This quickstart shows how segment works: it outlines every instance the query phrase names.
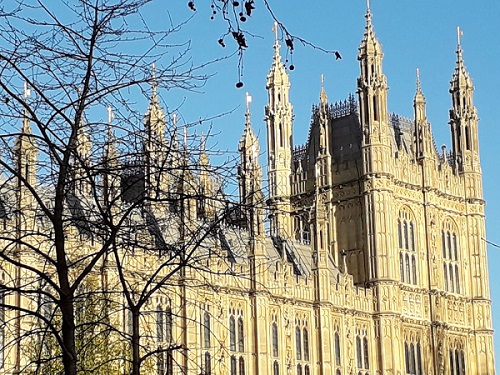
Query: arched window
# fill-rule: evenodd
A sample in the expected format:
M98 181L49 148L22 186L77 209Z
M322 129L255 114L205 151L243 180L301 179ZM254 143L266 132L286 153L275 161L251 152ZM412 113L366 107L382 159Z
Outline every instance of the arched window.
M302 367L301 364L298 364L297 367L297 375L303 375L302 371Z
M304 370L304 375L310 375L310 370L309 365L305 365Z
M210 316L208 312L205 312L204 315L204 324L203 328L204 334L204 348L208 348L211 346L210 339L211 332L210 321Z
M416 266L416 262L415 255L412 255L412 283L416 285L417 283L417 277Z
M400 249L404 248L403 247L402 227L401 219L398 219L398 244Z
M341 355L340 342L340 338L338 332L335 332L334 340L335 352L335 362L336 366L340 366L341 364Z
M238 351L240 352L244 352L244 323L242 317L239 317L238 322Z
M417 364L417 373L419 374L423 374L424 372L422 366L421 348L419 341L416 346L417 350L416 354Z
M373 95L373 117L374 121L378 121L379 119L379 115L378 110L379 112L378 105L377 96L375 95Z
M336 370L336 375L342 375L341 372L341 370L339 369Z
M404 262L404 256L403 252L400 252L400 278L401 282L404 282L405 271Z
M444 278L445 286L445 290L446 290L450 289L448 287L448 268L446 264L446 262L443 267L444 267Z
M369 354L368 339L365 337L363 340L363 344L364 362L364 367L365 369L369 369Z
M233 375L237 375L237 360L235 356L233 354L230 359L230 374Z
M309 361L309 343L308 332L306 328L304 328L303 331L303 349L304 359L305 361Z
M243 357L240 357L239 360L239 375L245 375L245 361Z
M415 375L415 350L414 345L412 342L409 346L409 373L413 375L414 373Z
M454 350L450 349L449 354L450 370L450 374L452 375L456 375L455 368L455 361Z
M296 359L298 360L302 360L301 340L301 332L300 327L297 326L295 330L296 351Z
M280 121L279 126L279 135L280 143L280 147L284 147L284 136L282 124Z
M356 346L357 362L357 366L358 368L362 368L363 367L362 358L362 350L361 339L358 335L356 338Z
M406 270L405 268L406 274L405 272L406 278L405 276L405 281L409 283L411 281L410 272L411 269L410 264L410 258L409 254L406 254L405 258Z
M278 336L278 328L276 323L274 322L273 321L272 328L272 340L273 356L276 357L279 355ZM275 365L277 366L278 364L275 360ZM278 374L279 372L279 366L278 368Z
M211 362L211 356L209 352L205 352L204 359L204 375L211 375L211 367L212 369Z
M410 374L410 364L409 351L408 344L405 342L404 348L405 352L405 368L406 374Z
M156 320L157 340L159 342L163 342L164 340L164 320L163 322L164 314L163 309L161 305L157 305L156 317L157 315Z
M169 307L168 306L165 312L165 340L168 344L172 342L172 340L173 320L171 308Z
M460 293L460 289L459 272L458 265L455 265L455 276L456 280L455 285L455 289L456 293Z
M279 375L279 366L278 361L274 361L273 366L273 375Z
M446 259L447 257L446 253L447 255L446 248L447 250L446 244L446 240L445 233L446 232L442 231L442 247L443 255L443 259Z
M403 248L407 250L408 250L409 246L408 245L409 241L408 240L408 228L407 223L405 220L403 223L404 245Z
M401 282L411 284L417 284L417 261L418 257L416 253L415 226L411 218L412 217L410 213L407 209L402 209L399 214L399 217L397 222L398 228L398 242L400 254L399 256L400 266L400 278Z
M410 222L409 225L409 242L410 240L409 246L409 250L414 251L415 251L415 245L414 230L414 226L412 222Z
M455 261L458 261L458 254L457 237L455 233L453 235L453 242L455 257Z
M229 323L230 339L230 350L232 351L236 351L236 327L235 320L234 316L231 316L230 319Z
M453 265L451 264L449 264L449 272L448 277L449 275L449 281L450 291L453 292L455 291L454 284L455 279L454 278L454 272Z

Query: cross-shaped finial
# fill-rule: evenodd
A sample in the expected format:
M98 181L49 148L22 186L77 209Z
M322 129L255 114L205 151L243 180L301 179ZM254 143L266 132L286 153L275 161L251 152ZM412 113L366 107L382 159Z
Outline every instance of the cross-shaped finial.
M457 38L459 48L461 45L461 38L464 34L463 33L463 29L462 31L458 25L457 28Z

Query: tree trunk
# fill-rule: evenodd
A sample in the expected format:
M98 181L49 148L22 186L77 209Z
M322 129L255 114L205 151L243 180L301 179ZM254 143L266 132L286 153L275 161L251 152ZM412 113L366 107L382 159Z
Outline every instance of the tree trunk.
M132 316L132 370L131 375L140 375L140 341L139 322L139 318L140 314L138 308L131 308Z
M77 375L77 358L75 338L75 333L76 329L74 321L75 321L74 313L73 298L72 294L69 294L61 297L60 307L62 315L62 339L64 346L62 354L62 358L64 369L64 375Z

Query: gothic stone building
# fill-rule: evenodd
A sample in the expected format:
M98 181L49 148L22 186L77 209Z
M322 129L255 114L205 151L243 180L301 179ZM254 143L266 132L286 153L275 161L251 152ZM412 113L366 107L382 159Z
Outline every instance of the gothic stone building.
M330 104L322 87L319 104L314 106L308 139L302 146L292 144L293 109L290 100L290 81L280 55L280 45L276 39L272 64L267 80L268 103L264 111L267 127L268 183L269 197L263 197L258 140L252 129L248 108L243 136L238 144L241 155L238 177L245 223L228 225L208 246L231 253L229 260L207 258L211 270L225 270L226 262L239 277L227 272L210 273L198 287L172 293L166 288L153 304L164 305L165 316L152 314L150 326L167 324L167 329L148 338L154 343L166 341L185 349L171 352L167 359L159 358L153 374L225 374L320 375L417 374L490 375L495 373L485 235L484 205L478 139L478 117L473 102L473 83L464 65L459 39L456 65L451 82L452 108L450 112L452 147L449 152L437 150L426 114L426 102L418 80L414 103L414 120L388 113L387 80L383 72L383 52L372 27L372 13L367 10L364 36L359 49L360 74L357 83L358 100L352 97L340 104ZM155 98L148 112L147 130L161 139L164 135L164 116ZM2 333L3 373L8 373L16 351L6 351L7 333L4 326ZM199 185L212 191L215 185L206 174L199 173ZM117 322L126 326L126 316L117 318ZM264 226L264 210L271 222ZM205 155L200 165L208 163Z

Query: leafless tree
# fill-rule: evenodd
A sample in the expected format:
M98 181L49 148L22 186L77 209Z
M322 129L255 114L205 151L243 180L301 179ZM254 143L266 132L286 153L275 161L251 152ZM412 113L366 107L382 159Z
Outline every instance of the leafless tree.
M70 375L80 372L107 373L122 365L117 361L130 361L131 373L138 374L151 355L175 348L146 349L141 343L140 318L154 293L174 279L182 286L186 265L203 269L207 257L198 251L236 211L225 203L222 183L226 169L220 169L218 182L206 187L199 183L202 174L211 173L205 164L196 162L207 157L187 141L178 147L176 133L165 139L158 137L158 122L172 122L167 118L152 112L146 133L142 125L143 117L134 100L141 96L152 97L151 112L156 110L156 87L190 90L205 82L204 66L193 66L189 59L189 44L171 45L168 38L182 25L172 25L166 30L151 30L140 11L151 0L117 0L113 2L93 0L45 2L36 0L19 0L3 7L0 14L0 73L2 168L0 214L3 224L0 253L2 274L1 325L12 327L11 342L2 336L2 350L11 346L13 373L63 372ZM125 305L131 316L132 331L129 335L112 321ZM136 272L132 255L141 252L143 260L154 259L155 267ZM27 342L33 344L31 360L21 359ZM125 349L113 346L116 336L130 343ZM117 283L110 282L110 269L118 272ZM166 226L177 232L165 239ZM161 216L174 218L176 224L162 221ZM111 105L114 109L106 117L101 114ZM130 359L121 355L129 350Z

